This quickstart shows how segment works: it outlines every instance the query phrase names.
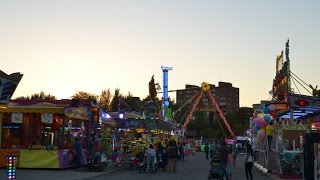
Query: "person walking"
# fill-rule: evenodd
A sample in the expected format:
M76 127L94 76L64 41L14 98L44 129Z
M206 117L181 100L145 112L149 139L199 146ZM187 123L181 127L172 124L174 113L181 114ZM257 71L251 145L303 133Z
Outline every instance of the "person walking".
M168 159L168 171L171 172L175 172L176 170L176 160L178 156L178 152L175 142L172 140L171 140L166 148L166 152Z
M223 179L225 176L227 180L229 180L229 176L227 172L228 158L229 150L227 146L225 141L223 141L220 150L219 148L220 158L221 171L222 171L220 179Z
M209 159L209 146L207 142L204 147L204 151L206 156L206 159Z
M179 149L179 155L180 155L179 159L183 161L184 161L184 143L180 143L178 147Z
M209 146L210 156L210 158L212 158L214 153L215 145L212 141Z
M232 175L234 171L234 159L232 149L232 147L229 148L228 158L228 162L227 169L229 177L230 180L232 179Z
M248 180L250 180L248 179L253 180L252 174L253 158L253 150L250 144L247 144L247 155L245 161L245 169L246 179Z
M238 147L236 146L238 146L236 142L234 143L233 143L231 147L232 147L233 160L234 170L235 168L235 164L237 157L237 156L239 152Z
M167 161L165 155L165 148L162 144L161 142L158 142L156 153L157 154L156 158L157 156L157 161L160 162L162 161L161 165L163 166L161 168L165 169L165 167L167 163Z
M149 147L146 152L147 158L147 172L154 172L155 170L155 161L156 153L154 149L152 144L150 144ZM152 170L150 169L150 165L152 166Z
M75 152L76 156L75 157L76 167L77 169L81 168L82 151L82 147L80 137L76 137L75 140L74 149L75 147Z

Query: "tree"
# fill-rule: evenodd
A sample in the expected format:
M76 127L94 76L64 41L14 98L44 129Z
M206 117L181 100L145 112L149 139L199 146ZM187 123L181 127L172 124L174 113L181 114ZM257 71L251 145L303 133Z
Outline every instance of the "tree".
M14 99L16 100L30 100L30 97L28 96L20 96L16 98Z
M128 95L123 98L122 101L124 101L130 109L130 111L132 111L141 112L143 109L143 103L140 99L139 97L134 97L132 93L130 92L128 92Z
M114 112L119 111L119 104L120 100L122 97L121 93L120 92L120 88L116 88L114 94L114 95L111 102L111 111L112 111Z
M30 100L56 100L56 97L52 95L48 94L44 94L46 93L43 91L39 92L41 93L36 93L31 95Z
M17 100L56 100L56 97L55 96L50 94L46 94L44 91L40 91L40 93L35 93L30 96L20 96L14 99Z
M70 97L73 99L80 99L93 100L97 102L99 96L94 94L89 93L84 91L79 91L77 92L73 95Z
M99 102L100 108L101 106L104 111L108 111L110 109L112 94L111 96L110 88L106 89L108 90L102 90L102 91L99 98Z

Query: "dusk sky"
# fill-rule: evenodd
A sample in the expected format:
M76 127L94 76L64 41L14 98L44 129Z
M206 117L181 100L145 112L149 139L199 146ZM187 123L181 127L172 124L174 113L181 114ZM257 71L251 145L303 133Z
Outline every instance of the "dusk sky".
M257 0L237 1L193 0L69 0L0 0L0 69L8 74L20 72L24 75L13 97L30 95L42 91L54 95L59 99L68 98L78 91L84 91L99 95L103 89L109 88L113 94L115 88L120 88L122 94L126 95L129 91L135 96L145 98L148 94L148 83L154 74L156 82L162 84L162 74L161 65L173 67L169 74L169 90L183 89L186 84L200 85L204 81L217 85L219 81L229 82L240 89L240 106L251 106L261 100L270 100L269 92L272 88L272 82L276 72L276 57L285 47L286 40L290 38L290 49L291 71L297 75L308 84L320 85L319 71L320 65L320 0L314 0L271 0L267 1ZM310 95L300 85L298 87L302 94ZM171 97L175 98L175 93L168 93ZM157 94L160 99L163 94Z

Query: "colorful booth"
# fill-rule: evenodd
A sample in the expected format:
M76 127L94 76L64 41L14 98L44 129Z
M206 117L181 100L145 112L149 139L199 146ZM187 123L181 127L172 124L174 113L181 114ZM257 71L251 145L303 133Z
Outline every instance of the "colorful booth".
M0 167L5 167L5 155L14 154L18 155L18 159L17 168L66 168L73 167L75 154L74 146L75 137L81 137L82 141L82 163L84 166L87 162L87 153L89 146L89 134L91 127L94 127L95 118L96 111L90 100L78 100L75 107L73 100L53 100L49 101L39 100L14 100L9 103L7 107L0 109Z

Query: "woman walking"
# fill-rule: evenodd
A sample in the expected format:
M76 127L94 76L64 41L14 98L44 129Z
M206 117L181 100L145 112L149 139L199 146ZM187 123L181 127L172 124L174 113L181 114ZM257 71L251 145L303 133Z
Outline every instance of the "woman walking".
M250 144L247 144L247 156L245 162L245 169L246 179L248 180L250 180L248 179L253 180L252 174L253 158L253 150Z
M171 172L175 172L176 170L176 160L178 157L178 151L177 147L175 143L175 141L171 140L170 142L169 140L169 144L166 148L166 152L168 157L168 171Z
M227 169L228 175L230 180L232 179L232 175L234 171L234 160L232 151L232 147L230 147L228 155L228 160Z

